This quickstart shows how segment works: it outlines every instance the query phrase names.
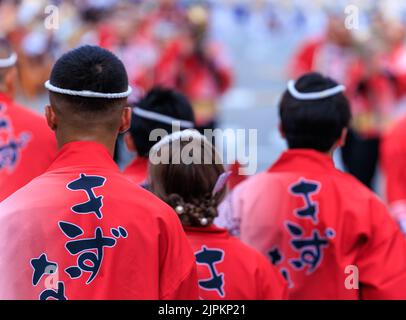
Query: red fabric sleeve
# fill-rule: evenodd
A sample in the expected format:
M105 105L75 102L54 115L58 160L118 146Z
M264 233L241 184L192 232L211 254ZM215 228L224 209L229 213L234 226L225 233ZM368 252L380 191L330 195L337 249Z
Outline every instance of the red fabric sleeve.
M360 295L362 299L406 299L406 244L405 239L395 221L390 217L389 213L383 204L378 199L373 198L369 209L371 225L369 234L365 236L364 248L360 249L360 254L355 261L359 271Z

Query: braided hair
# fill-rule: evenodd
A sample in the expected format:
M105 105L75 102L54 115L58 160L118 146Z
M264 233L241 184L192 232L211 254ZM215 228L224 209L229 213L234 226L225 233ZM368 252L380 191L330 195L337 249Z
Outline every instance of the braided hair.
M227 189L224 187L213 195L213 190L220 175L225 172L224 167L218 154L215 148L208 140L203 137L196 139L196 135L187 139L182 138L180 142L176 143L170 142L160 147L155 153L150 155L150 164L149 171L151 187L152 192L154 193L174 209L178 215L183 225L197 227L203 227L212 224L218 214L217 207L224 197ZM169 156L169 162L154 164L151 158L158 156ZM177 163L174 159L182 159L178 156L185 156L189 156L188 161Z

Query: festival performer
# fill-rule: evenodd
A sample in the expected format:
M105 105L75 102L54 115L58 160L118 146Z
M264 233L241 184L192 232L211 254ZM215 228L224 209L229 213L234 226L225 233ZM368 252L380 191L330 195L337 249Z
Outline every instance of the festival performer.
M289 148L270 169L240 184L222 204L220 218L216 223L221 226L225 226L247 244L252 246L267 256L286 278L290 288L290 299L406 299L406 244L398 226L382 202L368 189L351 176L336 169L332 159L333 152L344 143L351 117L349 103L343 93L346 87L317 73L303 75L297 82L291 80L280 104L281 133L287 141Z
M293 59L290 68L290 75L296 78L310 71L320 72L326 74L336 81L342 83L347 86L346 95L351 102L351 107L353 116L346 143L341 151L342 159L346 169L368 187L372 189L379 157L379 150L380 138L392 116L398 104L404 76L401 72L398 46L393 44L387 45L388 39L382 39L387 35L377 36L383 32L376 32L371 25L374 41L360 41L345 25L343 15L333 11L329 16L329 20L326 33L323 37L309 40L303 45ZM397 68L399 72L391 72Z
M17 60L17 55L6 40L0 40L0 202L22 187L47 169L56 155L56 141L54 136L46 123L45 118L14 102L13 99L16 88L17 74L16 64Z
M264 256L230 235L225 229L221 229L212 224L217 214L217 206L223 198L226 192L226 182L230 173L225 171L215 147L203 136L195 130L184 130L165 137L152 148L150 160L150 172L151 190L159 197L175 209L182 223L195 254L198 270L200 293L200 298L213 300L224 299L261 299L283 299L287 297L287 285L283 278ZM181 156L180 162L176 159Z
M183 35L174 39L165 49L157 63L156 70L156 83L162 85L175 88L182 92L189 98L193 105L196 118L197 127L201 131L205 129L213 129L217 127L217 103L219 98L230 88L232 81L232 75L231 64L225 52L224 48L217 43L208 39L208 25L209 19L207 10L203 7L199 5L193 5L188 9L187 16L188 22Z
M133 110L132 123L129 131L125 136L126 145L129 150L137 153L136 157L127 167L124 172L131 180L138 184L146 184L148 172L148 159L150 151L152 147L162 135L170 134L175 130L181 130L189 128L194 128L194 116L192 107L186 97L179 93L173 90L157 87L153 87L136 105ZM159 133L159 136L153 138L154 132Z
M185 235L174 211L150 193L137 186L120 173L112 158L116 139L119 133L128 129L131 121L131 110L127 105L127 98L131 93L125 68L121 61L110 52L98 47L85 46L66 53L56 62L46 87L50 92L50 104L46 109L46 117L49 125L55 132L60 150L56 159L45 173L0 204L0 299L173 299L196 299L198 295L195 260Z

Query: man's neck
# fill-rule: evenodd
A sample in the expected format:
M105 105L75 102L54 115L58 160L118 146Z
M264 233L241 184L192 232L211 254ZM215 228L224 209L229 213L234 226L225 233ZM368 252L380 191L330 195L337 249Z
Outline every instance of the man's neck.
M74 135L62 137L57 133L58 149L62 148L65 144L72 142L79 141L84 141L95 142L101 144L106 147L111 157L114 157L116 139L111 138L113 139L100 138L99 136L89 135Z

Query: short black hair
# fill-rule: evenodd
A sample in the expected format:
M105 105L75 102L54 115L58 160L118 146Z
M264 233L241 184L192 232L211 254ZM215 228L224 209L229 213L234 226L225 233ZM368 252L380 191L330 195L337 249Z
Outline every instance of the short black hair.
M299 100L292 96L287 89L283 96L279 106L279 112L282 129L285 135L290 149L296 149L300 148L309 149L314 149L321 152L326 152L330 150L340 137L343 129L349 127L351 119L351 113L349 101L343 93L340 93L330 97L318 100ZM318 73L309 73L304 75L296 82L295 86L298 91L303 93L318 92L335 87L339 84L329 77L325 77Z
M141 100L134 105L136 107L145 110L164 115L169 116L178 120L189 121L195 124L195 119L192 106L187 98L182 94L174 90L157 86L152 88ZM130 131L131 136L137 150L137 154L141 157L148 157L150 150L157 141L150 141L150 133L156 129L161 129L165 130L169 133L172 133L172 127L171 125L133 115ZM179 129L187 129L182 127Z
M109 51L97 46L92 46L86 45L70 51L61 56L56 62L51 72L50 81L52 85L60 88L78 91L85 90L103 93L119 93L128 91L128 78L126 70L121 60ZM79 112L97 112L111 105L115 105L119 99L91 98L78 97L74 96L55 94L61 99L70 104L72 108Z

